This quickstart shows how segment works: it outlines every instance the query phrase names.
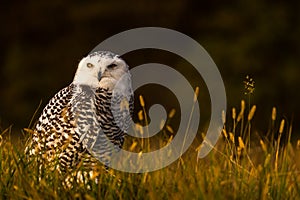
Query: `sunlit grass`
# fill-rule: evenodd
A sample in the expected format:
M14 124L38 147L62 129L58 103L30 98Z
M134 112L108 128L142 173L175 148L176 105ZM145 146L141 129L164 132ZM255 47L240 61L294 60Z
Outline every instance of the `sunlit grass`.
M0 199L105 199L293 199L300 198L300 184L299 163L298 159L300 155L297 146L297 141L291 142L292 130L285 119L277 119L276 107L270 113L270 130L264 135L253 135L256 131L251 122L255 117L256 105L251 105L247 107L242 100L240 108L232 108L224 118L225 125L218 143L207 157L197 160L198 147L202 139L200 133L196 140L186 153L173 164L158 171L136 174L113 170L106 172L101 165L93 176L83 182L74 180L71 184L67 182L70 174L62 175L54 171L46 170L42 173L38 173L39 167L34 160L26 158L23 152L24 140L12 143L8 136L11 129L4 130L0 135ZM130 140L126 145L130 151L138 152L144 147L135 140ZM172 127L165 125L171 136L164 141L158 141L159 146L164 146L173 138ZM146 119L144 109L138 118ZM142 143L148 148L150 148L149 140ZM168 116L174 116L175 109ZM83 170L79 166L77 171ZM277 125L275 120L280 121Z

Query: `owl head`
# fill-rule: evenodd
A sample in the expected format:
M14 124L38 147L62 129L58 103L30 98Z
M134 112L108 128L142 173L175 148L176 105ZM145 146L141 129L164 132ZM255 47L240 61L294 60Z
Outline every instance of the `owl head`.
M108 89L113 90L116 84L122 79L126 76L130 78L128 66L123 59L122 59L117 55L111 52L105 51L98 51L93 53L92 53L85 57L79 62L77 71L76 72L73 83L81 85L85 85L97 88L100 87Z

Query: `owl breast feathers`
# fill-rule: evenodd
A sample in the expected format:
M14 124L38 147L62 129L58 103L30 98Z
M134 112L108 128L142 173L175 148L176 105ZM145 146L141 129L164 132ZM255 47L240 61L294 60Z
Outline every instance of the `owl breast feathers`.
M86 163L94 163L96 159L108 167L113 152L119 150L122 146L124 142L124 138L130 125L133 108L133 95L129 70L127 64L117 55L110 52L99 51L91 54L81 60L73 81L70 85L59 91L49 102L43 110L35 128L33 135L26 148L25 152L31 156L38 156L42 159L42 164L53 167L62 171L76 167L84 158Z

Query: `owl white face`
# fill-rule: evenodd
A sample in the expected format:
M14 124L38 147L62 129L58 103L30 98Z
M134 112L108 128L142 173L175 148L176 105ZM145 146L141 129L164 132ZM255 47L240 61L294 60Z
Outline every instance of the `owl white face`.
M73 83L77 84L88 85L94 87L102 87L112 89L116 83L124 74L129 73L128 67L124 60L123 60L117 55L110 52L100 51L91 54L81 60L78 66L77 72L76 72Z

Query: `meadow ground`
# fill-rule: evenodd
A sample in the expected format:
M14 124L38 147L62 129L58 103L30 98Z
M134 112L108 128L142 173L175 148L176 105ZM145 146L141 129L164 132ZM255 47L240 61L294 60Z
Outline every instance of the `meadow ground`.
M39 166L32 160L26 159L23 152L24 140L12 143L9 138L9 129L3 131L0 136L0 199L300 199L300 176L299 171L300 159L299 141L291 142L292 129L285 120L277 119L275 107L270 115L270 128L266 137L255 134L255 127L251 127L251 121L255 114L256 105L245 109L245 102L242 101L240 109L232 108L218 143L207 157L197 160L198 147L201 142L201 134L182 157L169 166L157 171L145 173L128 173L112 170L108 173L100 166L97 175L84 181L73 181L71 185L66 184L66 177L47 169L42 173L38 173ZM132 151L139 146L132 141L127 144Z

